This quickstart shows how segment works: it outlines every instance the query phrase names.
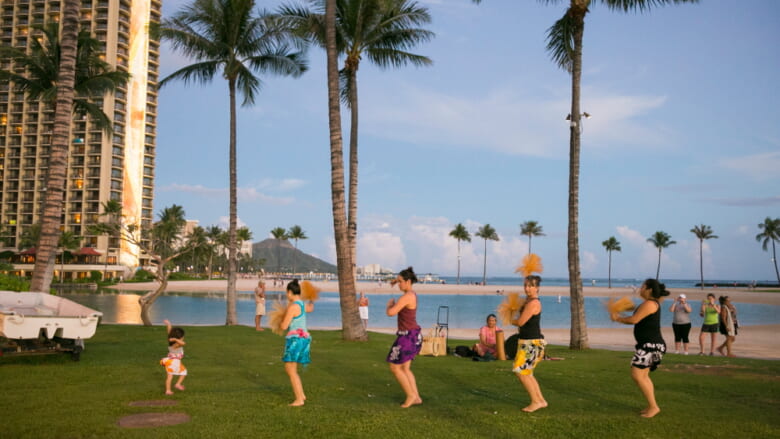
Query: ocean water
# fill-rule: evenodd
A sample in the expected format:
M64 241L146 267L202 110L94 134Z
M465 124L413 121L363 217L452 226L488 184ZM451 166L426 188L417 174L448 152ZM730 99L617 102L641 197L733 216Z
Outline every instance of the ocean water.
M705 284L732 285L736 283L740 285L748 285L754 282L761 284L777 284L776 280L758 280L730 279L714 280L705 278ZM663 279L658 279L665 284L667 288L671 290L675 288L696 288L700 280L680 279ZM522 278L519 276L491 277L486 277L486 285L522 285ZM613 287L638 287L646 278L613 278L611 280ZM542 276L542 287L547 286L569 286L569 279L566 277L546 277ZM582 277L583 286L599 286L604 287L608 286L608 278L594 278ZM481 283L483 277L479 276L460 276L460 284L470 284ZM439 278L449 284L457 284L457 276L439 276Z
M499 295L420 295L418 302L418 323L424 328L429 328L438 323L446 323L452 329L480 328L484 323L487 315L495 312L496 308L505 298ZM224 325L226 317L226 303L224 294L167 294L159 297L152 307L150 315L155 324L161 324L165 318L177 325ZM65 298L103 312L103 323L141 323L138 295L123 293L94 293L62 293ZM341 316L338 294L333 292L322 292L313 312L306 317L310 328L341 328ZM542 328L570 328L570 303L568 297L542 296L541 300L543 307ZM736 302L740 325L780 324L780 306L742 303ZM586 297L585 304L587 326L593 328L625 327L611 321L604 305L605 298ZM369 327L396 327L396 317L387 317L384 312L389 295L370 295ZM244 291L238 293L237 310L239 325L253 325L255 308L252 292ZM666 301L662 309L662 323L666 326L671 326L672 315L667 310L671 302ZM286 301L282 294L268 294L267 310L272 311L274 300ZM692 318L693 328L701 325L701 318L694 312ZM698 302L692 302L695 309Z

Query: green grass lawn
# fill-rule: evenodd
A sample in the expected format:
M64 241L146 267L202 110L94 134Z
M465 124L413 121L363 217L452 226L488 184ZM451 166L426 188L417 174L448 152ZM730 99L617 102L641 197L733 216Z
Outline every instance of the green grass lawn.
M662 412L654 420L637 416L645 401L628 375L631 352L595 350L577 352L553 345L549 353L565 360L541 362L535 373L550 407L529 415L520 411L529 399L510 369L510 362L477 362L455 357L419 357L413 367L424 404L410 409L398 408L404 397L384 360L393 337L372 332L370 343L342 342L338 332L313 331L312 364L301 374L308 399L305 408L286 407L294 398L280 359L284 339L267 331L259 333L248 327L186 327L187 390L170 397L179 403L172 407L131 407L131 401L163 399L165 373L157 361L167 352L164 327L102 325L77 363L67 355L0 358L1 406L0 437L6 438L311 438L633 438L780 438L780 362L716 357L667 355L661 368L652 374ZM120 428L116 423L122 416L148 412L184 412L191 416L191 422L175 426L135 429ZM466 341L450 340L450 347Z

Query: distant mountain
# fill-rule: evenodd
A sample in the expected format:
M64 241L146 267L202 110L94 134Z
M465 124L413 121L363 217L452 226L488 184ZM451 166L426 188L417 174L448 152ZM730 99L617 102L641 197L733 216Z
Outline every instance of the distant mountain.
M336 273L338 268L334 265L295 249L294 245L287 240L278 240L271 238L252 244L253 259L265 259L265 264L263 268L267 272L291 272L293 269L293 258L295 258L295 270L299 273L315 272L322 273Z

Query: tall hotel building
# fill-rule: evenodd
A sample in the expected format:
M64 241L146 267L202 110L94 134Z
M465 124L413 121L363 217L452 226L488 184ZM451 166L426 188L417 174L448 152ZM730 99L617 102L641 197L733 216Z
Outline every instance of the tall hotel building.
M106 263L112 275L121 275L122 267L136 267L145 263L138 249L116 238L103 235L89 235L87 226L102 221L102 204L110 200L118 200L123 208L123 214L128 221L150 224L153 219L153 197L159 55L159 42L149 38L148 29L149 22L159 22L161 15L161 0L80 0L81 30L87 29L103 44L104 60L116 69L130 72L129 83L103 99L102 109L113 123L113 134L107 134L88 119L74 119L71 129L65 197L62 215L63 229L83 238L82 246L95 248L100 255L94 255L90 261L102 269ZM30 101L10 83L0 84L0 236L3 240L1 251L25 252L18 245L22 232L40 220L54 119L53 105ZM59 21L63 4L58 0L0 0L0 44L30 51L30 41L37 35L34 26ZM13 70L24 76L24 71L7 58L0 60L0 69ZM81 271L76 266L66 269L66 277L72 277Z

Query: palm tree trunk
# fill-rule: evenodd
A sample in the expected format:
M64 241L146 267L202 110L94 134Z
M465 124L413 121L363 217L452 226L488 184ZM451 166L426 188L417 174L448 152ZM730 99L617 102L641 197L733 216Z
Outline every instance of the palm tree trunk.
M46 191L42 208L40 237L37 246L36 258L31 285L31 291L48 292L52 281L57 246L61 233L60 227L63 204L67 162L67 154L71 127L74 92L80 0L63 0L62 33L60 40L60 61L58 75L54 126L50 153L48 174L46 180Z
M350 90L349 92L351 120L350 134L349 167L349 186L348 209L348 224L349 242L353 268L353 276L356 276L357 264L357 221L358 165L358 107L357 74L356 76L357 64L354 67L349 69L350 81Z
M483 268L483 276L482 285L486 285L486 258L487 254L486 249L486 245L487 239L485 239L484 242L484 249Z
M611 289L611 251L608 252L609 257L608 274L608 288Z
M531 243L532 237L530 234L529 236L528 253L530 256L532 247Z
M342 337L349 341L367 341L367 335L359 315L356 297L356 289L347 223L345 200L343 150L339 94L339 82L337 62L336 29L336 0L326 0L325 23L327 66L328 102L331 160L331 179L332 207L336 248L342 328Z
M236 310L236 267L237 251L236 247L237 211L237 171L236 167L237 157L236 98L236 83L234 78L228 80L230 99L230 134L229 157L229 177L230 181L229 196L229 220L228 243L227 310L226 325L234 325L238 324Z
M774 238L772 241L773 257L774 263L774 267L776 271L777 281L778 279L778 284L780 284L780 271L778 271L778 267L777 260L775 244Z
M460 243L460 239L457 240L458 244L458 251L457 270L457 283L459 286L460 282L460 276L461 260Z
M660 279L659 278L660 273L660 269L661 259L662 250L659 246L659 248L658 255L659 253L658 260L657 269L656 280Z
M141 307L141 318L144 326L152 326L152 322L149 314L151 307L158 297L165 291L168 281L168 277L167 273L160 264L158 268L158 274L157 279L160 283L157 289L144 295L139 298L139 304Z
M297 248L297 244L298 240L296 238L295 243L295 250L293 254L293 276L295 275L296 269L296 264Z
M701 238L700 241L700 287L702 291L704 289L703 274L703 241Z
M572 66L572 95L570 139L569 188L568 208L569 212L568 225L568 269L569 273L571 310L570 349L585 349L589 347L580 267L578 227L578 203L580 160L580 140L581 126L580 89L582 62L582 42L584 30L584 17L588 9L584 7L577 12L577 27L574 31L574 50Z

